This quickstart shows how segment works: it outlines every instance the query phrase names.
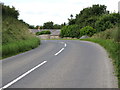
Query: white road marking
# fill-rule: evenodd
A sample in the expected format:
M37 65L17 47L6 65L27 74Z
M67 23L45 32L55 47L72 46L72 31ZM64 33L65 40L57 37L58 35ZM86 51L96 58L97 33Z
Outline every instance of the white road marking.
M53 55L55 55L56 56L62 52L65 48L62 48L60 51ZM67 44L63 42L59 42L65 45L63 46L66 47L67 45Z
M60 51L55 54L55 56L56 56L61 53L64 49L63 47Z
M43 61L43 62L31 69L17 78L6 85L1 88L0 89L1 90L5 88L7 88L21 79L33 71L41 66L47 62L48 61Z
M64 46L66 47L67 46L66 42Z
M63 43L66 48L67 44L64 42L60 42L62 45Z

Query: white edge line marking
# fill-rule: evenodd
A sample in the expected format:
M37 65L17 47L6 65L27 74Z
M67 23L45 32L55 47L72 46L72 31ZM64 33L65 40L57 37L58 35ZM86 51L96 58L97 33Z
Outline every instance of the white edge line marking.
M63 47L60 51L55 54L55 56L56 56L61 53L64 49Z
M19 80L21 79L33 71L41 66L47 62L48 61L43 61L43 62L31 69L17 78L6 85L1 88L0 89L1 90L5 88L7 88L18 81Z

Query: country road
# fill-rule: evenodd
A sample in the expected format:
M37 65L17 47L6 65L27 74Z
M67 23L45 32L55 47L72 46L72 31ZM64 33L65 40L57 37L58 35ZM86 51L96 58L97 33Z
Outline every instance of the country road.
M75 40L41 40L41 45L37 48L27 52L14 56L7 58L2 61L2 70L3 88L114 88L118 85L113 74L112 66L107 54L103 48L97 44L91 43L91 42Z

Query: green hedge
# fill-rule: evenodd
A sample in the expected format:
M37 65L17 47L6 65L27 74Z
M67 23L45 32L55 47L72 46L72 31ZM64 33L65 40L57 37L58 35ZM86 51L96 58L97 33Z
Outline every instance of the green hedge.
M36 35L48 34L52 34L51 33L50 31L42 31L40 32L36 32Z
M70 26L66 26L61 29L61 31L60 36L63 37L61 38L66 37L79 38L80 36L80 30L79 32L80 27L77 25L68 25Z
M92 36L95 32L96 34L96 29L95 29L90 26L85 26L87 27L82 27L84 28L80 29L80 36L87 35L88 36Z
M19 53L27 51L37 47L40 43L40 39L35 37L34 37L32 38L31 38L27 40L21 40L10 43L4 44L2 46L2 58L4 58L10 56L15 55Z

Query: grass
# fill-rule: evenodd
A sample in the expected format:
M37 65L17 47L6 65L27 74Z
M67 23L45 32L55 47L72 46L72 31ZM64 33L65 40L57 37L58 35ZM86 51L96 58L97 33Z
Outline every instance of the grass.
M35 48L40 44L40 39L36 38L37 37L33 37L27 40L21 40L10 43L4 44L2 46L2 58L4 58L18 54Z
M0 46L1 51L0 52L2 52L2 57L1 55L0 59L8 57L24 52L32 49L36 47L40 44L40 39L36 38L35 35L31 34L28 29L28 26L26 24L15 18L9 16L7 17L3 17L2 22L2 28L0 28L2 32L2 47L1 45ZM1 46L2 48L1 50Z
M98 38L94 39L95 38L91 38L87 39L80 39L83 40L94 42L99 44L105 48L109 54L110 57L112 58L115 69L115 72L118 78L118 86L120 89L120 49L119 51L120 47L120 43L118 43L113 40L107 40Z

